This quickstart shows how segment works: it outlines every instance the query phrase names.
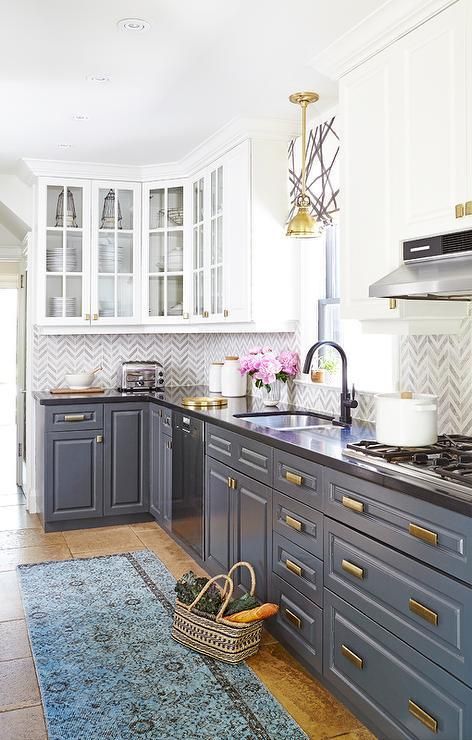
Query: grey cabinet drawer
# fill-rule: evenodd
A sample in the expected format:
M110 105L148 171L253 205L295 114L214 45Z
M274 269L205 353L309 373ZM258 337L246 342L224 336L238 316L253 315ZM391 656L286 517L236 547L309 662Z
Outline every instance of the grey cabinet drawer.
M439 740L466 740L472 737L472 690L337 596L325 589L324 606L324 675L379 728L381 737L425 740L435 737Z
M206 453L211 457L225 463L231 467L267 485L272 486L273 456L272 448L262 443L214 425L207 425L206 446Z
M323 475L324 497L324 510L329 516L357 529L422 561L468 583L472 583L472 518L462 515L402 493L326 468Z
M332 590L405 641L468 684L472 683L472 589L438 572L333 521L326 517L324 523L325 535L325 565L324 582L326 587Z
M321 466L289 453L276 449L274 453L274 488L308 505L322 510L322 485L321 481L322 471Z
M323 587L323 562L286 538L274 532L273 539L273 558L272 565L273 571L308 598L322 607Z
M323 613L321 609L294 588L285 582L275 574L272 574L271 600L279 606L279 610L271 626L271 631L297 653L318 672L322 672L322 621Z
M274 490L273 507L273 527L275 531L319 558L323 559L323 515L319 512Z
M45 432L52 432L103 429L103 404L98 404L80 405L74 405L54 406L46 407L45 416Z

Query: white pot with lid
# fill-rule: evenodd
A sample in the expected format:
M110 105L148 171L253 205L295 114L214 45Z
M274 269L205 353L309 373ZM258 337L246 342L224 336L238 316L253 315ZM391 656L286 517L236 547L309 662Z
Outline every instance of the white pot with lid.
M416 394L408 392L401 393L381 394L375 395L376 409L376 439L380 443L404 447L419 447L434 444L438 440L437 421L437 397L430 394Z

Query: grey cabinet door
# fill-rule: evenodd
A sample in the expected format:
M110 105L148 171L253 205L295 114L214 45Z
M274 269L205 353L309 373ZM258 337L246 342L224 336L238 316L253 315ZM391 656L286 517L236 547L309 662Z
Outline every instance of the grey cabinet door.
M45 517L48 522L100 517L103 512L103 445L96 431L51 432L46 435L45 464Z
M149 411L149 468L150 512L157 520L161 522L163 517L162 492L162 488L160 484L160 445L161 433L160 429L161 423L161 409L151 404Z
M231 491L232 495L231 517L233 525L234 549L232 555L233 562L246 561L254 566L256 577L256 596L264 603L268 598L268 579L271 568L272 528L272 489L244 475L233 472L232 476L235 481L236 489ZM234 584L241 587L243 591L249 591L251 583L250 575L247 568L239 568L234 575Z
M161 524L166 528L171 530L172 524L172 438L170 434L165 433L161 425L159 448L159 489L161 512Z
M273 465L273 451L271 447L248 437L233 432L215 425L207 424L206 431L206 451L207 455L226 464L239 471L267 485L272 485Z
M148 405L139 406L135 403L105 404L104 445L105 450L104 473L104 515L111 515L141 513L149 510L148 427Z
M212 575L227 573L232 564L233 538L231 517L232 497L236 492L228 486L228 478L233 471L224 464L207 457L205 493L205 565L208 572Z

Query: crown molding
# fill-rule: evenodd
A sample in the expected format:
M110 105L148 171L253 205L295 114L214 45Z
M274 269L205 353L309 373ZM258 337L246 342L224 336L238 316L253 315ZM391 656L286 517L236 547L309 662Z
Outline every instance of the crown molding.
M310 63L316 70L333 79L337 80L368 59L384 49L406 34L459 0L399 0L388 0L384 4L340 37L336 41L314 57Z
M245 140L249 139L258 140L283 141L287 142L297 134L297 124L290 120L259 118L237 118L232 120L209 137L178 161L145 165L125 165L88 162L26 158L19 163L17 170L19 176L30 184L38 177L58 177L84 179L97 179L141 182L182 178L190 176Z

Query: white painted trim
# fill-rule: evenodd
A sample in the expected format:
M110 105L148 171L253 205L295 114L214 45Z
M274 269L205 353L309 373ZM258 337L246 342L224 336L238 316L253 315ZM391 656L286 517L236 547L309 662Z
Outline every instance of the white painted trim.
M41 336L56 335L82 335L147 334L198 334L227 333L275 333L296 332L297 320L292 320L274 325L267 323L260 323L250 322L238 324L221 322L212 325L206 324L165 325L150 325L142 324L132 326L128 325L74 326L57 326L47 325L43 326L37 325L36 329Z
M337 80L365 61L459 0L388 0L383 5L361 21L313 58L310 64L318 71L333 79Z
M204 166L207 166L243 141L249 139L258 139L282 141L288 141L297 134L298 123L291 120L261 118L235 118L221 128L178 161L141 165L127 165L74 161L26 158L21 160L17 174L29 183L37 177L54 177L72 179L94 179L142 182L185 178L191 176Z
M19 261L23 257L24 247L22 246L0 246L0 261Z

